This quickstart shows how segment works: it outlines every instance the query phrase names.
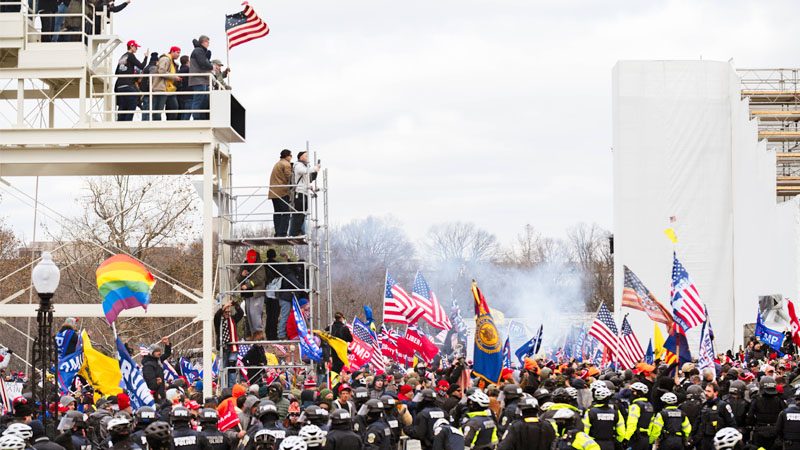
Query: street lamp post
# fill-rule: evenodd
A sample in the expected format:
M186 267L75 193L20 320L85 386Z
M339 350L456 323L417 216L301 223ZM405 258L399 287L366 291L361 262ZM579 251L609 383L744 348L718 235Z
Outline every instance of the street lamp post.
M60 270L53 261L50 252L43 252L39 263L32 270L32 282L40 299L40 303L37 312L38 334L33 344L31 359L34 370L34 374L39 371L41 383L32 382L32 389L34 396L40 403L40 418L47 431L47 419L48 401L52 393L46 376L50 367L57 363L56 350L54 343L54 337L52 333L53 319L53 307L51 301L54 293L58 286L60 279Z

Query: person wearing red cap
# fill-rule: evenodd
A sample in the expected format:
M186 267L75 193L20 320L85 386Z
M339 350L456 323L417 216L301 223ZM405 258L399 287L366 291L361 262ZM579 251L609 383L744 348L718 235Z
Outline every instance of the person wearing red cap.
M166 107L166 111L173 111L179 109L175 92L177 91L177 83L183 79L177 75L177 67L175 60L180 57L181 49L176 46L172 46L168 52L159 57L156 67L156 72L159 76L154 77L152 85L152 90L154 94L152 110L152 120L161 121L161 112ZM171 113L166 113L167 120L178 120L178 114Z
M132 410L129 396L125 393L121 393L117 395L117 403L119 411L123 411L132 414Z
M244 264L240 266L237 278L238 288L241 292L240 294L245 302L245 311L248 325L251 333L265 330L265 325L263 319L263 315L265 303L266 277L266 271L265 267L262 263L261 254L256 250L251 248L246 251Z
M137 59L135 54L140 46L134 39L127 42L127 51L120 57L115 71L115 75L126 75L123 77L118 77L115 83L114 91L123 95L116 96L116 104L119 112L117 116L117 121L133 121L133 111L135 111L138 102L139 96L135 95L139 90L134 83L135 79L133 76L137 67L142 72L145 67L145 63ZM146 56L150 51L145 51Z

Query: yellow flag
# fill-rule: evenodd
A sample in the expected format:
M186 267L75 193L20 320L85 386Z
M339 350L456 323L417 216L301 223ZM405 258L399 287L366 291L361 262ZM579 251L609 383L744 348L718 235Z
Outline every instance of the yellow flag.
M101 393L103 396L116 395L123 392L119 385L122 378L118 360L107 356L92 347L88 334L84 330L82 334L83 342L84 361L79 374L89 381L96 393Z
M324 331L320 330L312 330L316 334L324 341L335 351L339 358L343 363L345 367L349 366L349 360L347 350L349 345L345 341L339 338L335 337L328 333Z
M664 347L665 339L662 333L658 324L654 322L654 332L653 336L654 352L654 358L663 360Z
M267 364L273 366L275 366L279 365L279 361L274 353L266 352Z
M679 241L678 240L675 230L671 227L664 230L665 235L669 238L672 243L675 244Z

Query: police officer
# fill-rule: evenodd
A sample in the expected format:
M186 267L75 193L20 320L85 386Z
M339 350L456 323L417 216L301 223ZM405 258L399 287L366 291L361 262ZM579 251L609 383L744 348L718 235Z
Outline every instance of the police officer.
M800 406L797 405L800 400L800 390L795 392L795 402L790 405L783 411L779 415L776 422L776 437L782 441L784 450L800 450Z
M206 440L212 450L232 450L233 445L229 438L222 432L218 430L219 417L217 411L211 408L205 408L200 411L199 417L199 421L202 427L201 434Z
M517 405L519 400L522 396L522 389L516 384L508 384L503 387L502 393L503 395L504 407L501 413L498 426L498 431L502 434L517 417Z
M366 428L363 433L364 450L391 450L391 430L382 419L384 407L383 403L379 400L375 399L370 399L363 405Z
M550 396L553 402L547 409L543 411L541 415L542 419L552 420L557 411L561 409L568 409L574 412L575 422L572 426L577 429L582 428L580 417L581 412L577 405L577 389L570 387L566 388L558 388L554 390ZM544 405L544 401L538 399L540 405Z
M678 399L675 393L667 392L660 397L661 402L665 405L663 409L653 417L652 424L650 425L649 442L651 444L658 442L658 448L662 450L683 450L691 435L692 427L688 417L684 412L677 407Z
M498 441L497 425L493 415L488 408L490 399L481 389L476 389L467 399L467 405L468 411L466 415L467 420L462 429L465 438L465 442L468 447L474 449L494 448Z
M649 431L650 425L654 412L654 407L648 400L648 396L649 388L644 383L636 382L630 386L633 399L629 408L626 427L625 439L629 441L632 450L646 450L650 448L649 439Z
M308 449L321 449L325 442L326 436L326 432L315 425L305 425L300 430L298 434L305 442Z
M731 406L718 398L719 394L719 387L714 383L708 383L705 388L705 393L706 401L700 413L699 424L697 429L693 431L693 436L692 441L699 450L713 450L714 446L714 437L721 428L732 427L736 426Z
M187 408L178 406L172 409L170 416L170 421L174 429L173 434L173 443L176 450L211 450L207 440L197 431L190 427L191 414Z
M136 410L134 417L134 430L132 434L132 438L134 442L140 445L144 448L147 444L146 438L144 434L144 431L147 426L156 420L156 412L154 408L147 406L143 406Z
M172 450L172 431L169 424L163 421L157 421L152 423L145 428L144 433L148 446L148 450Z
M361 450L362 446L360 437L351 429L352 425L352 420L349 412L343 409L337 409L332 412L330 416L330 429L327 434L324 450Z
M91 442L86 436L86 430L87 426L83 412L71 410L73 411L67 411L59 424L58 429L63 432L55 438L54 442L68 449L77 450L92 450L92 446Z
M272 435L276 436L278 446L286 435L285 429L279 419L279 415L275 403L270 400L266 400L261 402L256 412L256 416L259 421L248 429L249 441L244 447L248 450L253 448L255 444L255 435L262 430L268 430L273 432Z
M260 429L253 435L252 444L248 441L248 445L252 445L255 450L278 450L279 444L278 442L277 431L273 430ZM283 435L279 440L283 441Z
M390 395L383 395L380 399L384 406L384 411L383 420L389 428L391 432L391 439L392 447L396 448L398 442L402 431L397 411L397 401Z
M727 402L731 407L735 421L739 430L742 431L747 428L747 415L750 408L750 403L745 397L745 392L746 386L743 381L738 380L734 380L730 382L728 390ZM748 433L743 432L743 436L746 436Z
M329 416L328 411L315 405L310 405L304 409L299 420L303 423L309 425L315 425L324 431L328 430L328 426Z
M511 423L503 435L497 450L550 450L556 436L554 428L548 421L539 419L538 415L538 402L534 397L521 398L517 403L518 412L520 419Z
M111 443L110 450L140 450L141 448L138 444L134 443L131 438L132 426L131 422L127 418L121 417L114 417L108 422L107 429L108 430Z
M362 437L367 426L366 420L366 413L365 404L370 398L368 389L365 387L357 387L354 391L353 396L355 405L356 415L353 419L353 430Z
M771 450L775 442L776 434L775 426L778 416L786 407L785 401L778 395L776 382L773 377L767 376L763 376L759 383L759 388L760 394L751 404L747 418L748 425L753 426L752 440L752 444L756 446Z
M427 450L431 449L434 435L434 425L437 419L446 418L445 412L436 405L436 395L434 391L430 389L423 389L413 398L417 403L417 408L419 412L415 415L411 425L404 428L404 432L412 439L418 439L423 450Z
M617 408L609 404L609 400L612 395L611 390L603 384L593 389L594 404L585 413L583 418L584 432L590 436L600 446L602 450L615 450L616 443L620 443L624 440L625 434L625 425L621 414Z
M454 427L445 419L438 419L434 425L434 439L433 441L432 450L464 450L466 446L463 434L458 428Z
M576 421L580 421L578 414L570 409L560 409L555 412L552 419L555 424L556 432L556 439L553 445L553 450L573 450L577 449L586 450L601 450L600 446L587 434L580 429L576 429L574 425Z

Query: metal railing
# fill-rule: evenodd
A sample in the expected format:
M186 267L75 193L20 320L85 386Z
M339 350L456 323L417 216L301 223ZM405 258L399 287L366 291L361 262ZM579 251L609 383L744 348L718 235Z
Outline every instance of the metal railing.
M87 111L90 122L132 121L138 119L142 121L156 121L167 120L210 120L211 98L210 91L224 89L223 85L219 83L213 74L155 74L137 74L123 75L105 74L91 76L89 98L91 103ZM152 87L154 82L162 79L169 80L177 84L186 76L193 78L207 78L209 90L197 91L165 91L153 92ZM207 107L194 107L198 103L207 103ZM146 91L139 90L144 86Z
M25 42L81 42L88 43L89 36L108 32L111 28L112 19L95 10L94 5L87 5L85 1L79 0L73 1L68 8L62 11L57 10L50 12L46 12L38 7L42 3L37 0L0 0L0 13L10 13L23 14L30 27L25 27ZM37 17L39 21L39 27L35 26ZM74 26L77 21L78 27ZM96 24L100 25L99 30Z

